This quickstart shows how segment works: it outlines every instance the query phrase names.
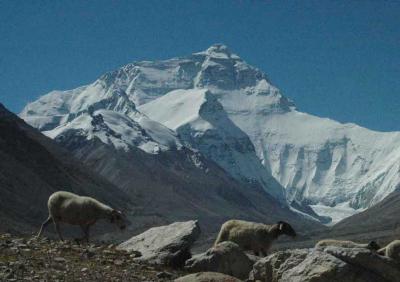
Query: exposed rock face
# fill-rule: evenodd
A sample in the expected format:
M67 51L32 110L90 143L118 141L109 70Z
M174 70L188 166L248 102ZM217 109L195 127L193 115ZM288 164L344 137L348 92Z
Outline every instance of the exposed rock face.
M200 229L197 221L189 221L185 222L176 222L169 225L151 228L145 232L136 236L135 236L119 245L118 249L130 252L139 252L143 255L136 259L138 260L145 261L149 263L177 267L183 266L184 262L191 257L190 249L192 245L200 235Z
M225 274L214 272L200 272L202 273L197 273L184 276L173 281L177 282L237 282L242 281L234 277Z
M250 281L311 281L315 282L320 281L344 282L365 281L400 281L400 265L385 257L380 256L375 253L365 249L359 248L350 248L328 247L324 250L318 249L306 249L290 250L278 252L260 260L255 264L250 275Z
M230 241L226 241L219 244L211 248L205 252L197 255L186 261L185 268L192 272L210 271L217 272L227 274L238 278L243 279L247 278L250 271L254 262L244 253L238 245Z

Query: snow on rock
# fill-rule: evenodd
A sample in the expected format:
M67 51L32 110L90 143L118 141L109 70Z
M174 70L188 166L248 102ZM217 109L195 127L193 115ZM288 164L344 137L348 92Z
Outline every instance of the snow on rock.
M314 211L316 213L321 216L330 217L331 221L330 220L329 225L333 225L335 224L344 218L348 217L364 210L366 209L355 209L350 206L350 202L343 202L332 207L321 204L314 205L310 205L310 206Z

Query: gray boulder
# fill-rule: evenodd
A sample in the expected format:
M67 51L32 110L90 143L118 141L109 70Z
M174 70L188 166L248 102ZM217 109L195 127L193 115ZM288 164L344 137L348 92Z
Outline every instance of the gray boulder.
M242 279L247 278L251 270L254 263L243 251L237 244L229 241L225 241L211 248L205 252L197 255L186 261L185 268L191 272L198 272L207 271L223 273Z
M296 249L289 251L279 251L273 254L261 259L253 265L253 269L250 274L250 280L257 281L255 280L266 281L280 281L283 273L301 263L305 259L309 252L309 250L305 249Z
M202 273L197 273L184 276L173 281L178 282L239 282L242 281L236 278L225 274L214 272L200 272Z
M141 252L141 256L135 259L149 263L169 266L175 268L182 267L187 259L191 258L190 248L200 235L200 228L197 221L189 221L185 222L176 222L169 225L151 228L140 235L135 236L119 245L116 249L125 250L129 252Z
M346 262L349 264L358 266L364 269L366 269L375 273L381 277L389 281L400 281L400 264L394 260L384 256L381 256L376 253L362 248L358 249L337 248L333 247L328 247L325 251Z
M372 281L376 282L391 281L395 282L400 281L400 265L389 259L378 255L366 249L355 248L328 247L324 249L303 249L280 251L260 260L254 265L249 278L250 281L266 281L278 282L282 281L297 282L323 282L357 282Z

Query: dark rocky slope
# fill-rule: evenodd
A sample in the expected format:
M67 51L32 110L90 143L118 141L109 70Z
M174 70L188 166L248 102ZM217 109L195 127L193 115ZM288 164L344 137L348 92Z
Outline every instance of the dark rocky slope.
M332 233L338 236L342 235L353 236L362 236L366 238L380 239L384 243L400 237L400 190L399 188L379 203L363 212L352 216L343 220L334 226L332 230Z
M103 178L92 172L72 157L70 153L60 147L52 140L46 137L23 121L0 104L0 230L27 232L38 229L41 223L47 216L47 200L50 194L58 190L64 190L95 197L108 204L125 210L130 204L125 194Z

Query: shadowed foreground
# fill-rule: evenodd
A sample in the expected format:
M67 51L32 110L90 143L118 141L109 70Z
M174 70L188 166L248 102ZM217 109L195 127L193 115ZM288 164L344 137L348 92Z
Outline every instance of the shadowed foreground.
M2 234L0 237L0 281L169 281L181 276L182 273L165 267L151 266L141 262L134 261L135 254L130 254L124 251L116 250L114 245L101 244L79 245L69 242L53 241L46 238L38 239L16 237L9 234Z

